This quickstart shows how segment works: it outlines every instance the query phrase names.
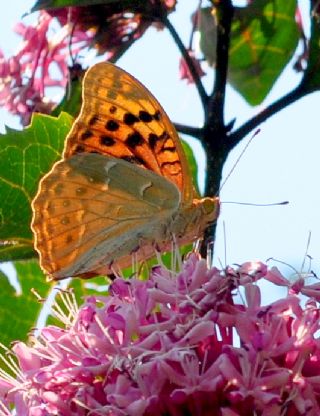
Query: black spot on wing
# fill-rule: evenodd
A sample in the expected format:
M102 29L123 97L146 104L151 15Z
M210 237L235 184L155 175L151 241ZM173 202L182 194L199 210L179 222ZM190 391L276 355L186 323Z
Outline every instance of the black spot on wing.
M92 126L98 122L99 121L99 117L96 115L95 115L92 117L91 118L88 123L91 127Z
M70 234L66 236L65 241L66 244L70 244L73 240L72 234L71 236Z
M119 123L113 120L108 120L105 125L105 127L108 131L112 131L113 132L118 130L119 128Z
M165 140L170 138L170 136L167 131L163 131L163 133L158 137L162 140Z
M81 145L77 145L75 148L75 152L77 153L81 153L85 151L85 147Z
M93 135L92 131L88 130L87 130L83 132L80 137L81 138L79 139L84 141L92 137Z
M123 122L127 125L130 126L139 121L139 118L134 115L135 114L129 113L125 113L123 118Z
M141 165L145 165L145 163L143 159L137 156L124 156L122 157L121 158L121 159L134 164Z
M70 224L70 218L68 216L64 216L60 221L60 222L62 225L66 225Z
M147 111L141 110L139 112L139 119L143 122L148 123L152 121L153 120L153 116L149 113Z
M160 110L157 110L153 116L154 120L159 121L161 118L161 114Z
M174 153L172 152L176 152L176 147L174 146L163 146L161 150L164 151L168 151Z
M142 136L138 132L134 132L127 136L126 143L129 148L133 149L140 145L144 144L144 140Z
M109 147L114 145L116 140L111 137L106 135L101 135L103 136L100 136L99 140L101 145Z
M153 150L154 151L156 144L159 139L159 136L155 135L157 134L151 133L150 133L148 137L149 147L150 145L151 150Z

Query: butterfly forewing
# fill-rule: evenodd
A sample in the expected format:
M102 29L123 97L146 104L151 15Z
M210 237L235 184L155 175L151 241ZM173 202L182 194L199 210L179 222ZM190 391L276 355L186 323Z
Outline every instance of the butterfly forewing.
M113 156L130 162L155 172L175 183L180 190L183 202L190 203L193 196L192 182L183 150L175 129L162 107L147 89L138 81L126 72L110 63L99 63L89 69L85 76L83 86L83 104L81 112L67 138L64 154L65 159L76 153L87 152L96 152Z
M41 265L53 278L58 279L69 276L77 276L96 271L104 267L104 271L111 271L108 267L113 261L139 249L142 244L148 242L143 252L153 254L156 240L165 238L166 229L162 230L160 224L178 210L180 202L180 192L173 183L154 173L130 163L104 155L83 153L76 155L55 164L52 170L42 180L38 193L33 202L34 215L32 225L36 237L35 246L39 253Z

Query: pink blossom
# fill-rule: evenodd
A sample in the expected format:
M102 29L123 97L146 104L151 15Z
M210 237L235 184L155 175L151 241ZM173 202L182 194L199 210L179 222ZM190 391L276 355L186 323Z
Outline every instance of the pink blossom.
M181 57L179 66L180 74L180 78L182 79L186 79L188 84L193 83L195 82L194 78L186 61L183 57L182 59ZM196 72L199 77L203 77L206 73L203 71L199 61L195 56L194 51L190 50L189 49L188 53L193 63Z
M73 69L79 66L78 60L82 58L89 48L94 49L95 54L105 55L105 59L117 59L134 41L140 38L152 24L162 30L164 26L157 16L164 13L171 13L175 8L176 0L164 0L160 2L149 1L137 3L133 2L126 3L112 2L80 7L67 7L53 8L39 12L37 22L33 25L27 26L21 22L15 26L15 32L22 37L22 42L17 54L6 59L0 49L0 106L4 106L9 112L20 117L22 125L27 125L30 121L32 112L51 113L65 93L66 85L72 77ZM60 88L61 94L57 98L57 90L51 87ZM155 16L154 21L149 17Z
M109 290L109 296L91 296L78 308L65 328L47 326L40 331L40 335L29 344L20 342L15 344L12 351L19 361L15 379L3 372L0 375L0 397L8 415L14 405L19 416L58 415L64 416L83 415L182 416L188 414L195 416L217 415L226 416L269 415L318 415L320 411L320 377L319 310L314 299L310 298L303 307L297 294L276 268L269 269L262 263L252 262L222 270L215 268L208 269L205 262L195 254L191 254L178 274L157 265L152 271L149 280L116 278ZM267 279L274 284L287 286L289 292L285 298L263 305L258 280ZM235 297L240 290L243 295Z
M10 113L21 116L21 120L24 125L29 123L32 112L50 113L56 104L48 95L48 88L58 87L64 90L69 78L68 62L83 48L89 45L94 34L90 31L84 32L75 28L70 24L70 20L63 26L59 26L57 20L46 12L42 10L35 25L27 26L22 23L16 25L15 32L22 37L23 41L15 56L6 59L0 50L0 105L5 107ZM68 11L64 8L66 16ZM52 30L55 25L55 31ZM72 50L72 56L69 55Z

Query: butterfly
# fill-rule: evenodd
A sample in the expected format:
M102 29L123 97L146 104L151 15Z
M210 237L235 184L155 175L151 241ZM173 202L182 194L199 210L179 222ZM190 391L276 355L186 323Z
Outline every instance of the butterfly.
M199 238L209 224L215 221L218 215L219 198L200 198L195 192L186 158L176 130L158 101L153 96L137 79L111 63L103 62L92 66L85 74L83 82L83 104L79 115L67 136L62 160L55 163L51 170L41 179L37 193L32 203L33 216L31 226L34 234L35 248L39 254L41 268L52 279L57 280L72 276L88 278L98 274L107 274L131 264L133 253L138 262L154 256L156 251L171 250L173 240L179 245L192 242Z

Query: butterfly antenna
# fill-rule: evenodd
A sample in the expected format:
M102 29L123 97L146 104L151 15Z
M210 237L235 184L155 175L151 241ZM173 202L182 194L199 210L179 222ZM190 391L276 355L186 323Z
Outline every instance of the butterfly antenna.
M235 201L221 201L221 204L233 204L249 206L262 207L267 207L274 206L285 205L289 204L289 201L284 201L271 203L267 203L263 204L257 203L241 202Z
M221 185L219 189L218 195L219 195L222 189L229 178L235 169L243 155L244 154L251 143L252 141L259 132L260 134L260 129L257 129L253 134L238 157L236 160L236 161L230 171L227 175L225 179Z

